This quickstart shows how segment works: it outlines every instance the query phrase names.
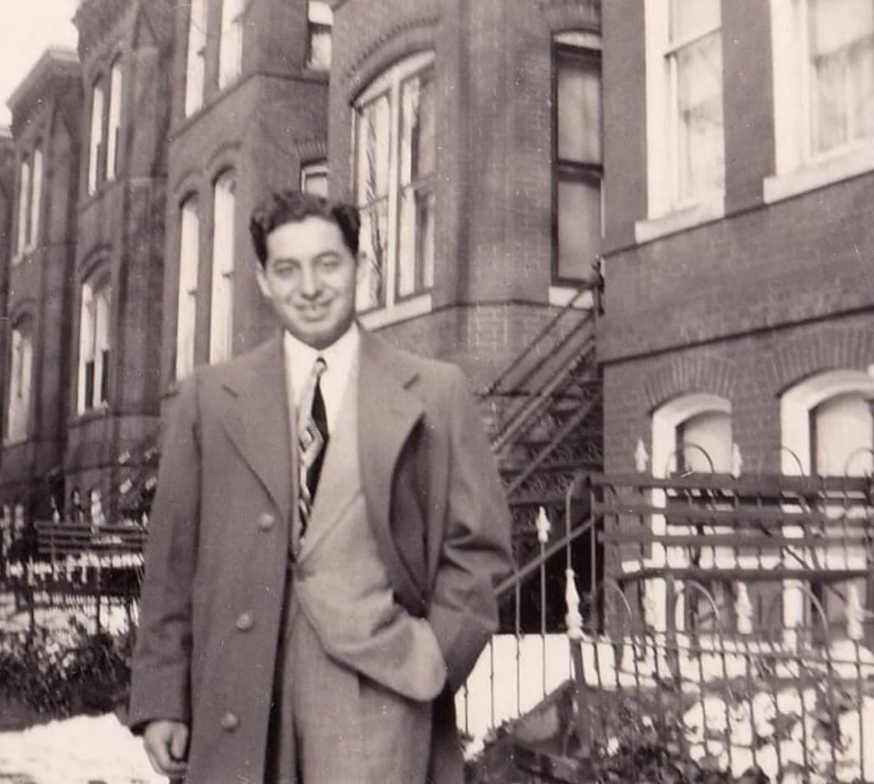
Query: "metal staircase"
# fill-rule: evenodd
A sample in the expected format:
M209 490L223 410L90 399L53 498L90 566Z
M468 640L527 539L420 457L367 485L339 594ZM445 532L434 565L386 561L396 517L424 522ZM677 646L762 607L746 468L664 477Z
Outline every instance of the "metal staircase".
M599 310L599 291L587 283L553 318L480 396L491 426L491 441L513 515L514 553L518 573L548 548L550 535L546 527L566 525L566 494L577 473L602 470L602 382L596 362L595 336ZM521 590L505 604L501 629L515 633L557 631L563 629L564 564L561 557L540 564L541 590ZM589 517L585 498L572 501L571 526L581 525ZM578 552L581 561L591 562L591 553Z

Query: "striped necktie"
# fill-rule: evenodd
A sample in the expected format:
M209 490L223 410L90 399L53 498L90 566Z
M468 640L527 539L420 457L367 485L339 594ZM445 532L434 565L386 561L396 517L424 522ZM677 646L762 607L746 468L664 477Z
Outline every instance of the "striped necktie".
M323 357L318 357L315 361L301 398L297 416L297 425L299 456L299 483L298 498L299 520L295 545L296 550L306 533L309 522L328 437L327 420L325 406L320 387L320 378L328 367Z

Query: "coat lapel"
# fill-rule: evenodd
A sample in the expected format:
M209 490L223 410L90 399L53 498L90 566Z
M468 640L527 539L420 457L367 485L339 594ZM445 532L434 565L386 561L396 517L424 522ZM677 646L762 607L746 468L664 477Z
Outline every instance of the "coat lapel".
M358 415L359 457L362 483L370 521L386 566L394 578L396 588L408 591L411 597L420 598L420 590L400 557L392 539L389 515L391 506L392 482L400 452L414 427L424 414L424 407L420 400L408 391L419 375L415 370L401 364L382 345L378 339L362 331L360 353L358 397Z
M285 520L289 516L293 488L289 420L284 357L281 334L256 350L245 363L229 366L230 373L223 383L227 404L221 414L223 426L240 455L259 478Z

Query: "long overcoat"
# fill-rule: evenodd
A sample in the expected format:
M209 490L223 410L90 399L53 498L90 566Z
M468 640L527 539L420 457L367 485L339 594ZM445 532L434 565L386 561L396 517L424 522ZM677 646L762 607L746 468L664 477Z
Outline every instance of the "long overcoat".
M157 493L151 518L128 722L136 732L157 717L187 722L191 728L187 784L260 784L263 779L269 715L286 581L292 501L292 467L282 339L278 336L227 365L198 370L180 387L164 431ZM462 762L455 724L453 694L469 673L498 622L493 585L510 570L509 514L479 413L459 368L399 351L362 330L359 366L359 456L368 517L398 602L411 614L430 621L447 665L448 687L435 703L429 780L435 784L462 784Z

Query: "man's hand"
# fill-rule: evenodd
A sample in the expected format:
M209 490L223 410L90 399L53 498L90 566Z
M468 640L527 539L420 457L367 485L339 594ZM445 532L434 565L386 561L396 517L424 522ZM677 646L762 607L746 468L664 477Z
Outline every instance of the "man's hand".
M150 762L157 773L171 778L177 778L185 774L189 730L186 724L170 720L156 720L151 722L146 726L143 736L144 746Z

